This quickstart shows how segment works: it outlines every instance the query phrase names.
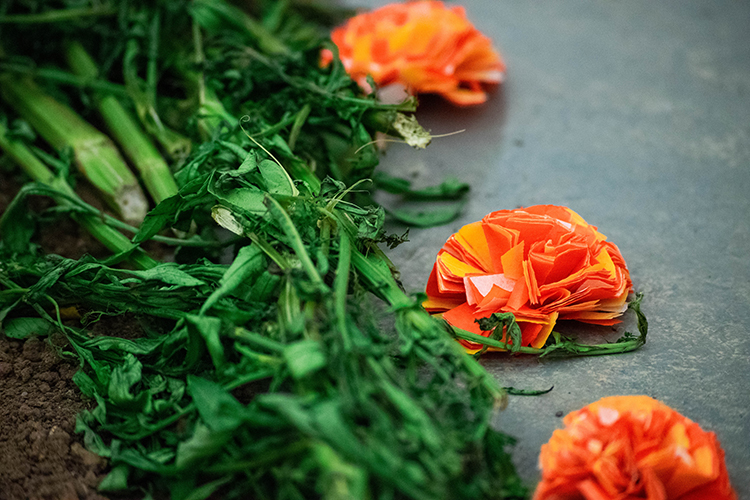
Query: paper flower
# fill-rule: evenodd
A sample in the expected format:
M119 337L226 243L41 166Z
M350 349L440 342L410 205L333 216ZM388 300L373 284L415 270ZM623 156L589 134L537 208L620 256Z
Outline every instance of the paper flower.
M475 320L499 312L512 312L522 330L522 346L543 347L558 319L572 319L600 325L612 325L627 308L626 299L632 285L625 262L616 246L570 208L547 205L539 205L526 208L493 212L478 222L467 225L451 236L439 252L426 288L427 300L422 304L430 313L442 313L442 317L453 326L486 336L491 332L481 330ZM470 350L480 349L480 344L461 341Z
M503 78L505 66L499 55L493 48L490 39L483 35L467 20L464 8L459 6L446 7L441 1L417 1L387 5L379 9L353 17L344 25L333 31L332 38L339 50L339 54L345 68L352 78L366 88L366 76L370 75L380 87L398 82L414 93L436 93L459 105L472 105L486 102L487 96L481 85L500 83ZM333 59L330 51L323 51L323 63L327 64Z
M651 500L733 500L738 497L730 485L722 450L714 433L703 431L700 426L662 403L646 396L616 396L605 398L567 415L564 420L565 428L554 432L549 442L541 447L540 461L542 480L535 493L533 500L561 499L572 500L646 499Z

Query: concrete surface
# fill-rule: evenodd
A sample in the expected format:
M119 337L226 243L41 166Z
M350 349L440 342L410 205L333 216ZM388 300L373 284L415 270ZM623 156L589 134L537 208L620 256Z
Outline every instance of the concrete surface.
M514 458L523 476L532 482L538 479L537 460L539 448L562 423L556 412L567 413L602 397L619 394L644 394L656 397L717 434L724 448L731 479L741 498L750 498L750 89L750 3L737 0L673 0L658 2L647 0L464 0L470 20L496 42L508 66L507 80L485 106L458 110L438 99L424 99L417 117L436 134L466 128L465 134L438 139L423 152L399 145L391 148L382 164L388 171L415 176L415 182L426 184L453 173L472 184L472 195L461 219L446 227L411 231L411 241L391 253L410 292L422 290L438 249L450 233L494 210L547 203L570 206L619 246L629 266L637 290L645 293L643 307L651 326L647 345L639 352L618 356L551 361L529 358L487 357L484 365L506 385L522 388L555 388L541 397L512 397L508 408L498 416L498 426L519 439ZM586 341L617 338L617 333L572 325L568 332L586 332ZM387 1L346 2L378 7ZM623 327L634 332L635 322L629 316Z

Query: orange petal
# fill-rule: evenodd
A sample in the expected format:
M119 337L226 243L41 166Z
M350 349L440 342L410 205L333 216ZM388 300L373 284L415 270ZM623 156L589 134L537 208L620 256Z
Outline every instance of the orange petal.
M521 279L524 275L522 261L523 263L524 243L522 242L514 246L505 253L501 255L500 260L501 264L500 269L503 273L511 279L517 280Z

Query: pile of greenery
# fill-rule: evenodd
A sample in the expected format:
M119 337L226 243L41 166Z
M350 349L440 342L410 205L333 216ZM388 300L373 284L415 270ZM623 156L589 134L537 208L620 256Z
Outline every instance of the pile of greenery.
M70 342L69 354L83 361L83 369L74 376L83 393L97 400L96 410L82 414L77 425L90 449L110 459L113 470L100 487L106 491L138 486L149 494L168 489L172 498L205 498L221 488L223 498L461 498L523 498L525 494L504 447L512 440L488 426L494 410L503 400L503 392L494 379L448 335L442 323L426 314L415 300L401 291L377 243L382 237L382 209L365 210L343 200L345 186L328 178L317 195L290 181L281 166L248 153L242 162L219 145L189 163L197 173L177 194L153 210L134 239L145 239L167 222L197 212L222 213L220 220L248 238L233 243L234 262L224 266L202 259L190 264L163 263L147 270L118 269L86 257L78 261L52 256L31 259L18 255L2 262L0 302L6 335L19 338L48 331L50 324L65 333ZM146 335L140 338L93 337L64 319L72 307L88 318L131 311L144 320ZM396 332L383 329L367 296L369 291L384 300L392 310ZM3 245L12 244L6 231Z
M87 448L109 459L112 470L99 487L102 491L139 490L147 498L169 494L172 499L229 498L523 498L527 495L505 450L513 440L489 426L494 411L504 403L504 391L454 340L443 323L422 311L418 300L402 293L393 266L378 246L402 241L383 232L384 210L368 203L367 180L379 160L373 141L379 130L423 147L430 138L409 115L416 101L390 106L362 94L337 61L325 69L318 64L330 24L342 13L306 2L256 2L248 11L222 1L102 2L4 1L0 18L2 117L0 148L31 178L0 219L0 317L5 335L18 339L60 330L70 343L63 353L82 363L74 381L97 406L78 417ZM33 241L37 220L70 216L114 252L107 261L45 255ZM102 315L134 314L144 329L139 338L91 335L89 327ZM416 194L405 182L381 176L381 183L393 191L430 199L461 197L467 187L453 182ZM139 190L118 168L122 160L110 137L117 142L156 204L143 219ZM116 217L108 216L81 200L72 186L84 178L99 189ZM175 246L174 262L158 262L140 247L149 239ZM38 214L27 209L32 196L50 196L58 205Z

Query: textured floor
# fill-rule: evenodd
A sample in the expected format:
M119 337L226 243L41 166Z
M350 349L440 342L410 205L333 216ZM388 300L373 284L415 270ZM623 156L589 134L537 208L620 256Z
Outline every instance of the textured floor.
M606 395L644 394L656 397L718 434L726 453L730 475L741 499L750 497L750 177L750 4L736 0L652 2L648 0L621 2L585 0L463 0L471 20L497 43L508 65L507 81L483 108L455 109L437 99L425 99L418 117L436 134L467 128L465 134L436 140L426 151L417 152L399 144L389 151L383 166L425 184L453 173L472 184L472 195L461 219L446 227L411 231L411 241L391 253L410 292L422 290L437 251L450 233L494 210L549 203L570 206L619 246L629 266L637 290L646 293L643 307L651 326L648 344L639 352L620 356L558 361L503 357L487 358L484 365L506 385L539 389L554 386L554 391L542 397L513 397L497 425L520 439L514 455L524 477L535 481L538 449L561 424L558 412L567 413ZM587 331L586 340L596 340L598 330L571 328L569 332ZM628 319L623 326L634 332L634 320ZM376 7L387 2L372 1L358 3Z

